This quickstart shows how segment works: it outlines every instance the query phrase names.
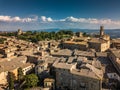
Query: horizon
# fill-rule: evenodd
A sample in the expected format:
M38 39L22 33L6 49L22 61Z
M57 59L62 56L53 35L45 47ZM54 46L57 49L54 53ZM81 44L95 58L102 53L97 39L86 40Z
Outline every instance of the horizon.
M31 30L33 29L29 30L24 30L20 29L25 32L30 31L39 31L37 32L43 31L48 32L57 31L64 30L69 31L69 30L74 32L78 32L76 31L80 30L78 31L82 30L80 31L85 30L84 32L86 32L86 30L89 31L99 31L101 29L87 29L73 28L64 29L66 28L62 29L58 28L49 28L47 29L40 29L34 30L36 29ZM104 29L104 31L120 31L120 29ZM16 30L12 30L4 31L0 31L1 32L16 32L19 31L17 30L21 28L19 28Z
M42 32L40 31L45 32L50 32L48 33L53 32L57 32L61 30L65 30L75 32L73 33L79 32L86 33L92 35L96 34L97 36L99 34L99 30L101 29L43 29L45 30L42 29L40 30L21 30L24 32L30 31L35 32L33 31ZM120 29L104 29L105 34L111 35L109 36L112 38L120 38L119 32L120 34ZM12 31L0 31L1 32L8 32L9 33L16 32L19 30L14 31L16 30Z
M106 29L120 29L120 14L119 10L120 6L119 7L120 1L118 0L94 0L45 0L47 1L39 0L16 0L0 0L0 31L8 31L12 30L15 31L20 28L20 29L25 30L32 30L49 29L53 28L66 29L71 29L69 28L78 29L99 29L99 28L102 24L105 28Z

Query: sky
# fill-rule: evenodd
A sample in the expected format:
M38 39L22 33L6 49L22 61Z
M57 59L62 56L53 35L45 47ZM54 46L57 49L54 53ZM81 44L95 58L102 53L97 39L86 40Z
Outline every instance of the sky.
M0 31L7 31L14 30L18 30L19 28L23 30L31 30L50 29L55 29L53 28L62 29L99 29L100 24L101 25L104 25L105 28L110 29L120 29L120 0L0 0Z

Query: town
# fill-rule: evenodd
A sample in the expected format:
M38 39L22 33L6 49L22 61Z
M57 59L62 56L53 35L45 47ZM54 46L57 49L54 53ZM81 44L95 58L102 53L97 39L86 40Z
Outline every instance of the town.
M39 41L35 41L25 40L19 36L21 35L25 35L26 32L23 32L23 31L19 29L14 35L7 36L8 34L4 32L0 34L0 90L119 90L120 88L120 39L118 38L112 38L103 31L105 31L104 26L100 26L100 30L98 35L91 36L83 34L82 32L79 32L71 34L71 33L62 38L57 37L60 33L59 32L56 36L56 38L52 39L45 38L45 40L40 39Z

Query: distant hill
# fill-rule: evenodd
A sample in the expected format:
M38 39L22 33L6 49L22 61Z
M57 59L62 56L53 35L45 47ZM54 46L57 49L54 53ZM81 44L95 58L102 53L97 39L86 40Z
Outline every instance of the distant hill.
M99 30L95 29L42 29L40 30L31 30L34 31L41 31L52 32L52 31L56 32L60 30L70 30L74 32L84 32L92 34L99 34ZM105 33L110 35L112 39L113 38L120 38L120 29L105 29L104 31Z

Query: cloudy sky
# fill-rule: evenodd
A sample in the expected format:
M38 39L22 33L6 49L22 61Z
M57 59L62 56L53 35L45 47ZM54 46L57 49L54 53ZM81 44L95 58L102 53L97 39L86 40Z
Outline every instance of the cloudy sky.
M119 29L120 27L120 0L0 0L0 31L16 30L19 28L23 29L24 30L34 30L54 28L67 29L77 28L82 29L98 29L100 25L104 25L105 28L110 29Z

